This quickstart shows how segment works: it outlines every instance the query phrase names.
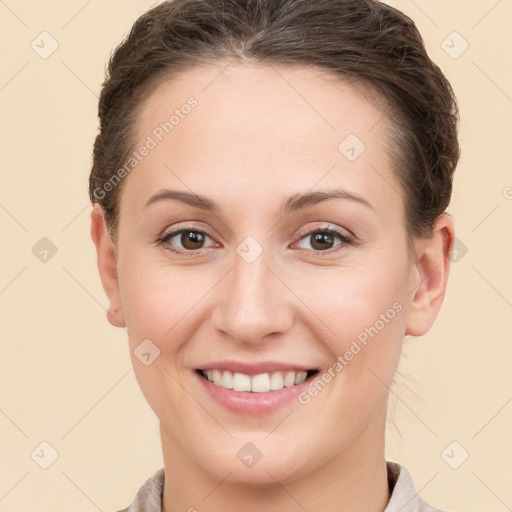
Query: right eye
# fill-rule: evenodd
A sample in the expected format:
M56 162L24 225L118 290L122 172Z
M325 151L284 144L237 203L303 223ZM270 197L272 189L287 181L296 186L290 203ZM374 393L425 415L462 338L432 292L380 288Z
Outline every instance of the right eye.
M177 254L182 254L193 253L203 248L204 243L207 238L211 238L208 234L203 231L190 228L183 228L178 230L172 231L160 237L157 241L170 251ZM181 248L175 249L177 244L181 244Z

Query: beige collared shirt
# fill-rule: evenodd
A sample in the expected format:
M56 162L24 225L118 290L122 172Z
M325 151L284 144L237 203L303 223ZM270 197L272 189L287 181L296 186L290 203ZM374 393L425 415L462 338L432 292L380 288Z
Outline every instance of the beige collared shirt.
M412 478L406 467L396 462L387 461L388 476L388 480L392 489L391 497L384 512L443 512L440 510L430 505L420 498L416 492ZM162 512L161 504L162 500L165 473L163 467L157 471L142 485L130 506L117 512Z

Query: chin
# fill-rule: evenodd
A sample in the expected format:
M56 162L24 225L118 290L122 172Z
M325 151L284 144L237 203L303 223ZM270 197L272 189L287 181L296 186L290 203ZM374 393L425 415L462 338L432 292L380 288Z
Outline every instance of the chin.
M240 464L227 463L222 468L209 468L213 474L214 477L236 486L254 486L260 488L266 488L275 487L276 483L287 484L292 482L309 473L305 468L300 469L296 467L291 467L286 462L278 461L270 461L264 462L262 459L252 467L248 468Z
M276 485L276 481L282 484L287 484L306 476L312 469L312 465L305 454L298 450L296 441L286 446L276 437L275 443L261 441L257 441L253 444L248 439L231 439L229 443L222 446L211 447L205 446L198 461L205 471L220 481L225 480L231 484L243 486L271 487ZM210 454L209 458L205 458L205 454Z

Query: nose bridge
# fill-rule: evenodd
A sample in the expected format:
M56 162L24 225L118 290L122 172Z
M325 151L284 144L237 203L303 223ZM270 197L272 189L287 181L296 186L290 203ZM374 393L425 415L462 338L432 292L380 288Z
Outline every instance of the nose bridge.
M249 241L240 244L234 257L233 268L226 278L217 306L217 310L214 315L216 328L223 331L239 343L245 343L256 344L268 339L267 334L283 332L291 326L292 318L286 287L280 281L269 267L273 267L271 255L268 250L264 250L253 260L254 252L258 248Z

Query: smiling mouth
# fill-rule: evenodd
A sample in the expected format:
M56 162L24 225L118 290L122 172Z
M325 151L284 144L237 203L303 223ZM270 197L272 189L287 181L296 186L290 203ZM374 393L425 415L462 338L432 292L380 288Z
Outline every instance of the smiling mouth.
M248 392L263 393L271 391L277 391L285 388L292 387L303 382L317 374L319 370L297 371L277 371L269 373L263 373L251 376L241 373L222 370L211 369L207 370L197 369L196 371L200 376L209 381L216 386L231 390L242 392Z

